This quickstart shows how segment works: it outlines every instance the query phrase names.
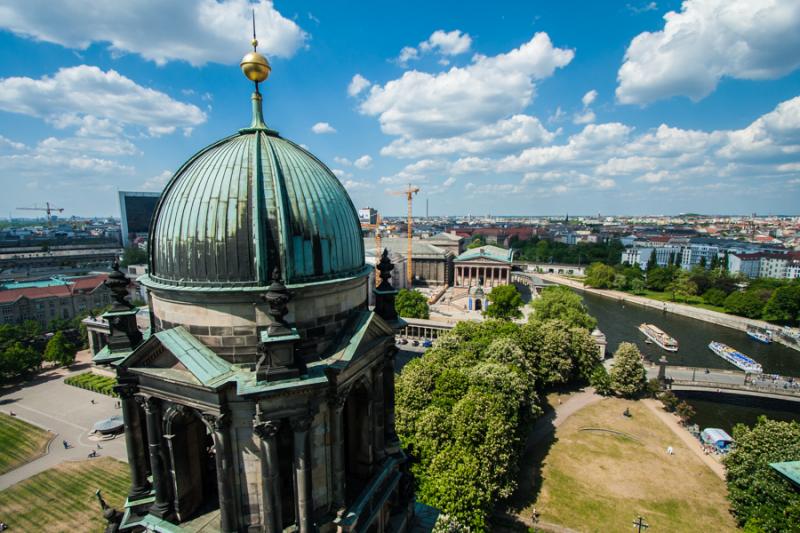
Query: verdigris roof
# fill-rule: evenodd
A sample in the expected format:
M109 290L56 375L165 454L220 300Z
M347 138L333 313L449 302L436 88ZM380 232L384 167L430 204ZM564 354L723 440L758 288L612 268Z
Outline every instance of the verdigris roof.
M455 260L456 262L465 261L471 261L482 258L487 258L496 261L511 263L512 259L513 250L509 249L505 249L491 245L487 245L476 248L469 249L460 254Z
M267 128L261 118L260 95L254 96L254 118L251 127L206 147L186 162L174 175L164 190L154 213L150 236L150 264L148 285L229 288L267 286L277 266L285 283L296 284L340 278L358 274L364 269L364 250L357 212L343 186L328 168L309 152Z

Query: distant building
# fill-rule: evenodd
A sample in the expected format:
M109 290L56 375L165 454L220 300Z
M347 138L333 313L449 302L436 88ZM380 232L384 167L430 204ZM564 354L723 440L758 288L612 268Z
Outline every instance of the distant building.
M121 235L123 246L128 248L131 244L131 241L138 236L146 236L149 230L151 219L157 203L161 195L159 192L145 192L119 191L119 196L121 219Z
M412 238L412 276L414 285L429 286L452 285L453 279L453 261L456 256L452 252L431 244L426 240ZM381 243L382 247L388 249L391 254L397 254L404 257L404 263L408 253L408 242L406 238L384 238ZM375 241L371 238L364 238L365 257L374 257Z
M511 272L513 251L494 246L488 245L467 250L458 256L454 261L455 269L455 287L470 287L479 285L490 288L499 285L511 284Z
M378 213L376 209L369 207L364 208L359 208L358 213L359 221L363 224L377 224L377 217Z
M753 253L751 254L729 254L728 259L728 270L733 274L741 274L749 278L795 279L800 277L800 253L787 253L783 254L765 253Z
M20 288L0 290L0 323L15 324L28 320L33 320L45 327L54 320L69 320L88 311L105 307L111 303L111 293L104 284L107 274L65 279L57 284L42 284L35 286L30 283Z
M434 235L427 239L430 244L451 252L456 256L460 255L464 250L465 245L464 238L458 235L454 232L446 233L448 232L443 232Z

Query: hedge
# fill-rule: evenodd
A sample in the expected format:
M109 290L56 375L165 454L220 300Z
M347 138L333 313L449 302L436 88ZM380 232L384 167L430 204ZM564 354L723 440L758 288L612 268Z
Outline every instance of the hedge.
M116 397L117 395L112 389L117 383L116 378L103 376L89 372L76 375L65 378L64 382L67 384L109 396Z

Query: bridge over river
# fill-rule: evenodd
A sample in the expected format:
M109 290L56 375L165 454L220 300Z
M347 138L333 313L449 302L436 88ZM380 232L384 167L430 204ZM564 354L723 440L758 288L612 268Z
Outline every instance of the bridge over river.
M800 402L800 380L794 378L776 377L765 375L760 376L739 371L680 366L672 366L666 365L665 374L669 381L669 388L678 391L702 391L743 396L751 396ZM658 377L659 371L659 365L647 365L647 371L648 379Z

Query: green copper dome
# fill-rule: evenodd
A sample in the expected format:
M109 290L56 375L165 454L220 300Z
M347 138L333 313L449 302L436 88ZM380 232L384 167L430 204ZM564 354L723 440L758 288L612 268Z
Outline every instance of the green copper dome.
M149 283L174 286L228 288L264 287L269 284L277 267L285 284L296 284L350 277L362 273L365 268L363 242L357 213L345 189L329 169L312 154L266 127L261 118L261 97L256 93L253 98L254 117L252 126L201 150L177 171L164 190L154 213L150 233L150 262Z

